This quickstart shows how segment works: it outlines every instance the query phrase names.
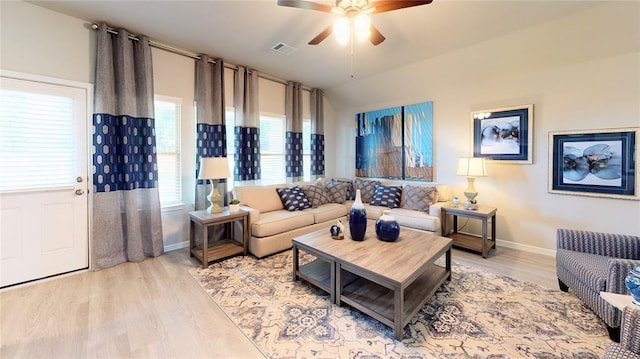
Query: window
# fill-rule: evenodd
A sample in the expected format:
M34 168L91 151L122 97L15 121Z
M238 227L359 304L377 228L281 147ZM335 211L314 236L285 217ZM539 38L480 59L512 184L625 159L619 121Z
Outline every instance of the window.
M85 151L85 142L77 139L87 136L84 130L78 131L76 124L78 114L86 114L80 111L86 102L82 101L83 91L69 87L11 79L3 77L0 92L0 191L15 191L45 189L75 186L76 176L83 176L84 170L76 166L83 160L77 156ZM80 121L87 121L81 117Z
M160 203L163 208L169 206L182 205L182 189L181 172L180 149L180 137L181 115L182 99L156 95L154 103L155 117L155 125L157 152Z
M311 146L310 147L311 139L311 119L303 119L303 131L302 129L303 137L303 181L311 181Z
M277 184L286 182L285 163L285 116L281 115L268 114L260 114L260 130L261 184ZM235 165L234 157L236 152L235 145L235 119L234 108L226 108L225 117L225 122L227 137L227 153L231 173L233 174ZM234 185L233 177L228 180L227 190L231 190Z
M270 115L260 114L260 136L261 170L261 184L275 184L286 182L285 159L285 117L280 115Z

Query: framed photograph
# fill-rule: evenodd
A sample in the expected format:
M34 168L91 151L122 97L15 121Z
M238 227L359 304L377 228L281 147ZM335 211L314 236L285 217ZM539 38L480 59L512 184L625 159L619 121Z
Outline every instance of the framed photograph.
M519 106L493 109L472 112L471 117L473 125L473 157L481 157L503 163L532 164L533 130L533 104Z
M550 132L549 137L550 148L549 171L549 193L555 193L636 200L640 200L639 185L638 179L639 175L637 163L638 153L637 145L639 138L640 128L620 128L613 129L558 132Z

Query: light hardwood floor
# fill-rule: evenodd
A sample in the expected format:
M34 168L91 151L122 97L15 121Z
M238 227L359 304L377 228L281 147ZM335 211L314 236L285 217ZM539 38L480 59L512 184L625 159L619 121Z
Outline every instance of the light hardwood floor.
M189 274L188 269L198 267L199 263L190 257L186 248L138 263L126 263L103 271L82 273L0 291L0 354L1 358L177 358L263 358L262 353L241 332L206 294ZM482 268L489 271L536 283L551 288L556 288L555 258L498 247L486 260L476 254L454 250L453 262Z

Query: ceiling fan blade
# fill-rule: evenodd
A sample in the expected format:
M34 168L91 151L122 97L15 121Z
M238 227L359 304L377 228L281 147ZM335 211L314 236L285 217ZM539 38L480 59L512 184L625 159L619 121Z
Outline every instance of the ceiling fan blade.
M292 7L304 9L314 10L326 12L332 12L332 7L328 5L307 1L301 0L278 0L276 5L283 6Z
M429 4L434 0L380 0L371 3L371 6L376 7L372 14L376 14L410 7L424 5Z
M381 43L385 40L385 38L379 31L375 26L371 25L370 30L371 31L369 39L371 43L375 46L380 44Z
M330 35L332 34L332 30L333 26L331 25L326 28L319 34L311 40L308 44L311 45L317 45L325 39Z

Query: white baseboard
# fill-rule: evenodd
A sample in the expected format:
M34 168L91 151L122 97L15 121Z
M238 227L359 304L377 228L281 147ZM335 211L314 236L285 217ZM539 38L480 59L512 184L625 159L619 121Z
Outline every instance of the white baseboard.
M189 241L184 241L178 243L167 245L164 246L164 251L167 252L176 250L184 248L189 247Z
M523 251L533 253L554 257L556 256L556 251L554 250L547 249L528 245L497 239L496 244L499 246Z

